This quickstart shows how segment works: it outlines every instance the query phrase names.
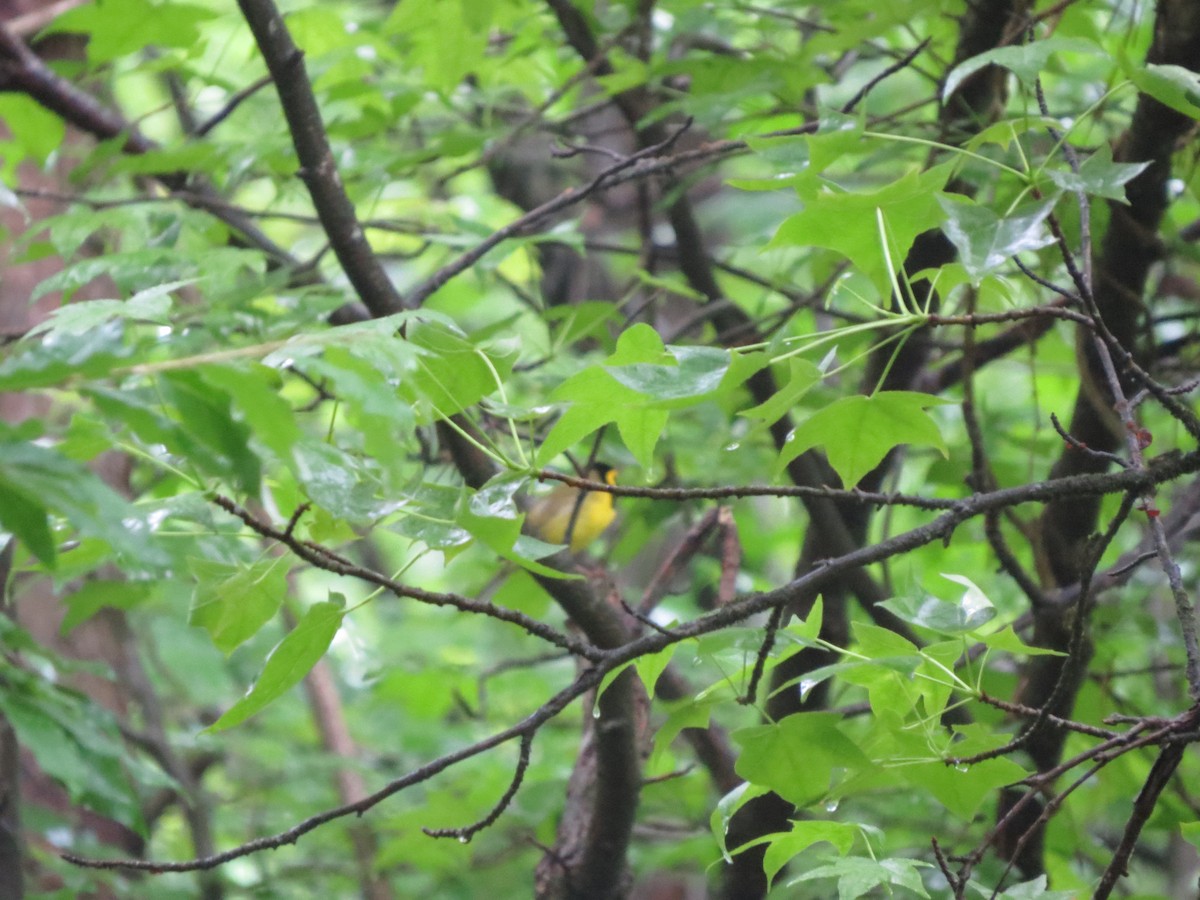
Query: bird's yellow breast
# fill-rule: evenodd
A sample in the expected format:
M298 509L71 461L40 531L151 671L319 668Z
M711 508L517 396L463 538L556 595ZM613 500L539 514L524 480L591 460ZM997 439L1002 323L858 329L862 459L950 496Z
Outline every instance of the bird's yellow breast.
M566 542L568 529L571 529L569 547L572 553L578 552L592 543L610 526L616 515L612 494L600 492L586 492L580 502L580 490L566 485L561 485L532 506L527 516L527 526L541 539L550 543L560 544ZM615 483L615 473L610 470L603 474L603 480L610 484Z

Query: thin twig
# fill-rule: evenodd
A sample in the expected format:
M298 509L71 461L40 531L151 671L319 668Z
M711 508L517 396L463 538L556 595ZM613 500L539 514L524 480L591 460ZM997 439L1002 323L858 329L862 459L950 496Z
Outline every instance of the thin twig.
M1105 870L1093 895L1093 900L1105 900L1112 892L1119 878L1128 874L1127 867L1142 829L1155 809L1158 799L1181 762L1188 744L1180 741L1163 746L1135 800L1133 812L1127 823L1122 839Z
M516 738L534 734L539 728L600 682L605 670L598 667L585 670L569 685L519 723L461 749L447 754L392 781L377 791L358 801L333 808L308 818L284 831L247 842L216 855L179 862L167 862L148 860L109 860L85 858L72 854L62 854L63 860L82 867L106 870L146 871L153 873L198 871L216 868L233 860L296 843L300 837L331 821L349 816L360 816L391 796L412 786L426 782L448 768Z
M850 98L843 106L841 110L842 114L850 114L872 89L892 75L908 67L931 42L932 38L925 38L920 43L898 60L871 79Z
M766 662L773 650L779 628L781 624L784 611L784 607L780 606L773 610L766 626L763 638L756 656L754 666L746 690L742 696L737 699L739 703L745 705L752 705L756 702L759 684L765 670Z
M410 305L417 307L454 277L469 269L494 248L508 239L534 233L540 225L560 211L578 203L595 193L618 183L618 176L641 169L643 163L664 155L682 134L686 125L660 142L638 151L596 175L590 183L580 188L569 188L550 200L543 203L494 232L478 244L441 268L411 291L408 298Z
M529 731L521 736L518 761L513 777L506 791L486 816L471 825L462 827L438 829L421 828L426 835L436 838L457 838L460 842L467 843L474 835L495 823L511 803L520 787L528 768L534 733Z
M197 126L194 133L194 137L204 137L225 120L245 101L265 87L271 84L273 79L271 75L264 75L247 86L233 93L222 107L204 122Z
M564 634L516 610L446 592L433 592L402 584L375 571L358 565L331 550L313 542L298 539L289 531L277 528L259 519L245 509L224 496L214 495L211 501L239 519L257 534L279 542L309 564L329 572L356 578L385 589L397 596L411 599L436 606L448 606L467 612L479 614L516 625L531 634L583 658L595 661L603 657L601 651L589 644Z
M538 472L538 479L558 481L584 490L606 492L618 497L628 497L679 502L689 500L755 497L816 497L857 502L867 504L910 506L930 510L952 510L959 501L943 498L931 498L912 495L797 485L752 485L686 488L659 488L609 484L566 474L547 469Z

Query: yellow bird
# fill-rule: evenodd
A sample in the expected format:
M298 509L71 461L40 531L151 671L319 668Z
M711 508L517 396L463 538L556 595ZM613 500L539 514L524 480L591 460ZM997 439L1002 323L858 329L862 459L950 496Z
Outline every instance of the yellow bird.
M530 531L543 541L556 544L566 543L570 531L569 547L571 552L576 553L588 546L604 532L615 518L613 495L605 492L585 491L562 483L547 495L534 502L527 514L526 523ZM586 473L589 479L615 486L617 471L609 466L597 463Z

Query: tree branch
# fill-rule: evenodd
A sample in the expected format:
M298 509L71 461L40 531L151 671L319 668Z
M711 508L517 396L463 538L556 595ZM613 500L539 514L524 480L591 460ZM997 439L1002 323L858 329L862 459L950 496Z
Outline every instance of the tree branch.
M361 300L374 317L382 317L401 311L405 305L371 248L341 181L300 51L296 46L279 11L271 0L239 0L239 6L256 40L276 87L301 168L299 174L308 189L319 219L343 270Z

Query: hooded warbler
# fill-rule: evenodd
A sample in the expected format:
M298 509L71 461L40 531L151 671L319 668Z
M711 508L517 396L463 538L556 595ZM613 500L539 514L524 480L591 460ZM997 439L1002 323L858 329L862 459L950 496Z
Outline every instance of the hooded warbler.
M569 548L572 553L577 553L598 538L608 527L615 517L613 495L605 492L585 491L562 483L547 495L535 501L528 511L526 525L541 540L558 545L567 541L569 531ZM617 471L606 465L597 463L586 473L589 479L615 485Z

